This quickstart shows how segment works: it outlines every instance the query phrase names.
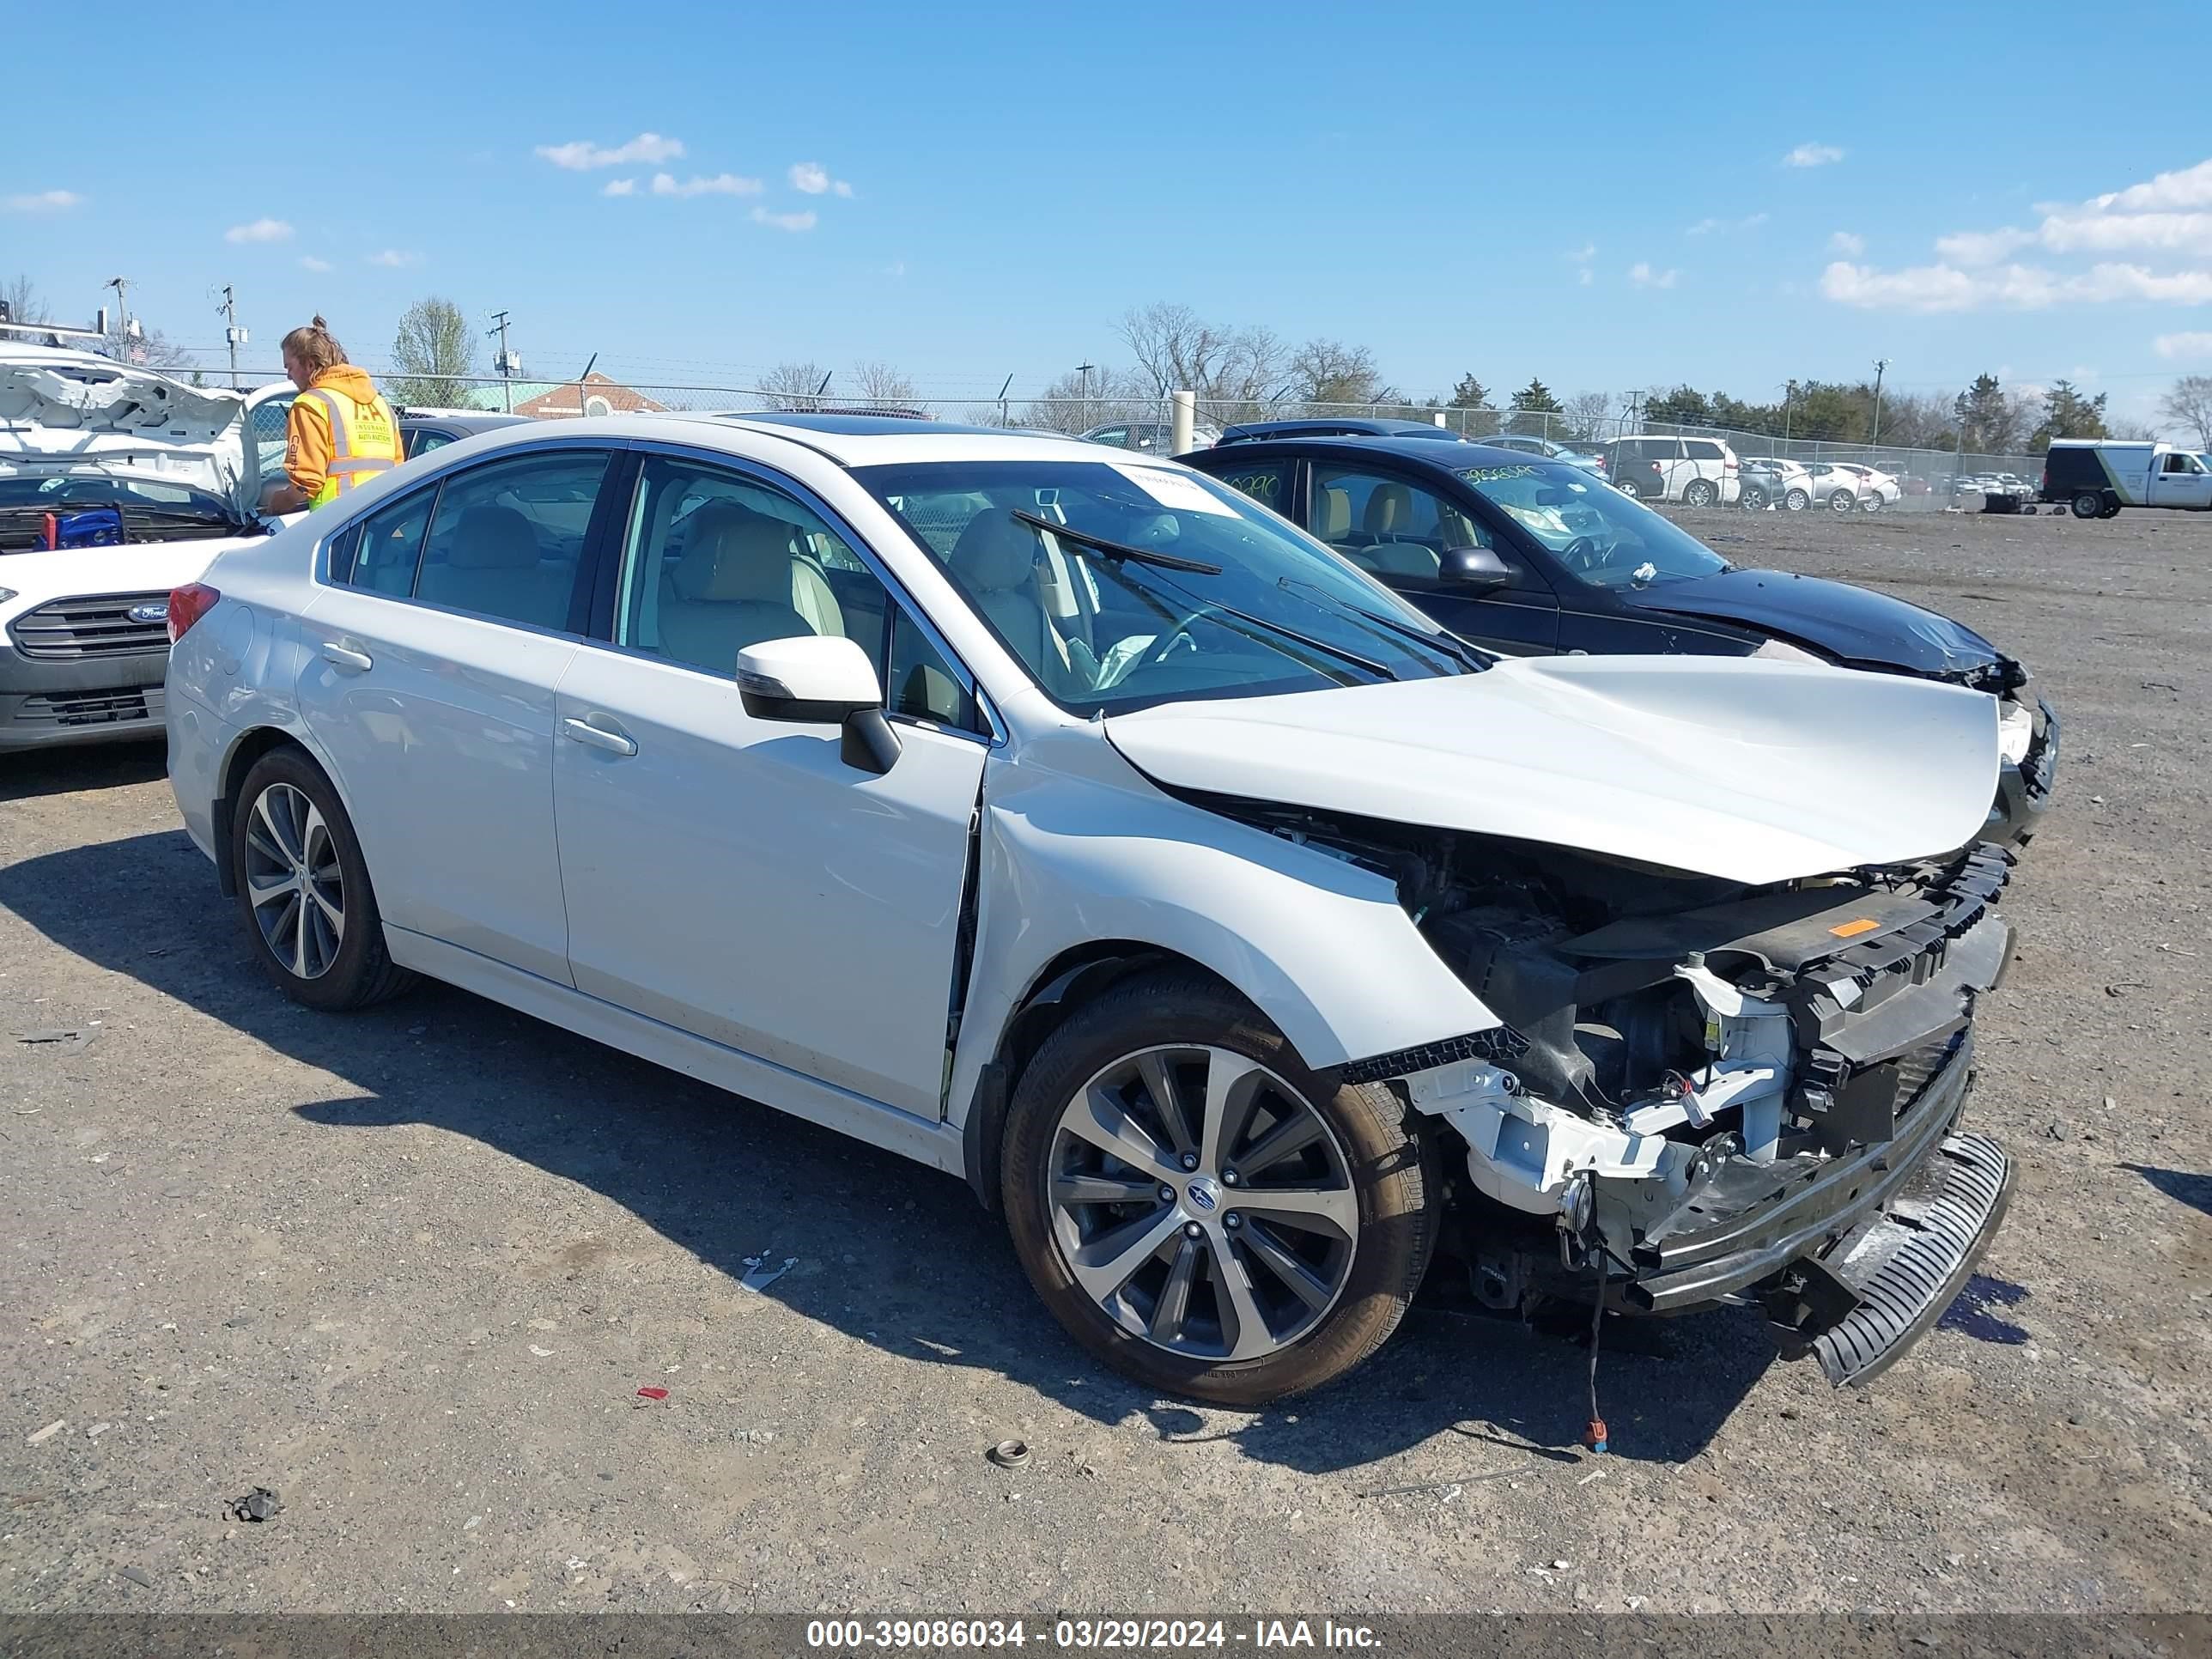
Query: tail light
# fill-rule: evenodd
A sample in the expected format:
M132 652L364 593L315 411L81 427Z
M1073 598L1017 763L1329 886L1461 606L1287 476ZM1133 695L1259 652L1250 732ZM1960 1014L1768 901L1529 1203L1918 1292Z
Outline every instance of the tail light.
M169 639L173 646L204 616L216 604L222 595L216 588L195 581L173 589L168 598L167 623Z

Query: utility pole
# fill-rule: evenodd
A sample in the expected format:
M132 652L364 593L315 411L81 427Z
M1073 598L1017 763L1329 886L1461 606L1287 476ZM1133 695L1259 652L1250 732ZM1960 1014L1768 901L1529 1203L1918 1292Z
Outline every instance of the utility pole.
M1869 447L1878 445L1881 403L1881 392L1882 379L1890 361L1886 358L1875 360L1875 363L1877 372L1875 386L1872 416L1872 429Z
M486 331L487 337L495 334L499 341L499 346L494 366L502 379L503 404L506 412L513 413L512 381L514 360L507 348L507 312L502 309L493 313L494 327Z
M234 288L226 283L222 289L223 299L217 309L226 319L226 340L228 356L230 384L234 390L238 386L238 349L249 342L248 331L236 325Z
M1086 360L1078 365L1081 402L1080 408L1080 429L1086 430L1090 428L1089 408L1088 376L1095 366Z
M102 285L117 290L119 317L118 339L122 343L118 348L123 361L128 361L131 340L133 337L133 324L128 309L127 291L134 280L118 276Z
M1011 427L1010 410L1007 396L1013 376L1011 372L1004 381L997 400L1000 404L1000 422L1002 427Z

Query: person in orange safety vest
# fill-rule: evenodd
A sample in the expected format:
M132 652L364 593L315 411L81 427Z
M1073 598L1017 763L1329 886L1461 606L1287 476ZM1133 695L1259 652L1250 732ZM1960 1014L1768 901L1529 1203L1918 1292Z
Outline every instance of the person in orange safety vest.
M293 329L281 343L284 369L301 394L292 402L288 417L285 482L270 486L264 497L264 509L279 514L320 506L404 460L403 441L392 410L365 371L350 363L319 314L308 325Z

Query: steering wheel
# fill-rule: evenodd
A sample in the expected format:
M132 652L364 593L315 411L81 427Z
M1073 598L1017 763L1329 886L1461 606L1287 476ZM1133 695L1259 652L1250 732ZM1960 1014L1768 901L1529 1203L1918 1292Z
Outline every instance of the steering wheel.
M1220 614L1222 608L1215 604L1202 604L1174 623L1171 628L1158 638L1153 647L1145 653L1136 666L1147 669L1163 664L1180 642L1194 652L1197 647L1187 631L1191 625L1210 616Z
M1587 535L1578 535L1564 548L1559 556L1563 563L1584 571L1595 570L1603 562L1603 554L1594 539Z

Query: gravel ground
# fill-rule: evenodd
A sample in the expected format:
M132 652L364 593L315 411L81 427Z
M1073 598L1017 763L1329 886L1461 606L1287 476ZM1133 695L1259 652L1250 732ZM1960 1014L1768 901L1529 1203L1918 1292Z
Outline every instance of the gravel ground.
M2024 944L2008 987L1984 1006L1975 1121L2017 1156L2020 1191L1972 1298L1872 1389L1835 1395L1811 1366L1780 1364L1747 1314L1674 1322L1607 1353L1602 1380L1613 1452L1582 1454L1583 1351L1522 1327L1429 1308L1347 1385L1258 1415L1198 1409L1146 1396L1091 1366L1033 1300L1000 1233L960 1185L443 988L349 1018L296 1012L264 983L173 811L158 754L112 750L0 764L0 1609L1158 1611L1280 1608L2172 1610L2203 1604L2207 1562L2212 1135L2205 1121L2208 702L2212 701L2212 522L2134 514L2115 520L1682 514L1736 561L1864 580L1963 617L2028 660L2067 721L2060 802L2008 901ZM282 1497L273 1519L239 1521L225 1506L258 1485ZM1013 1435L1034 1449L1018 1474L981 1455Z

